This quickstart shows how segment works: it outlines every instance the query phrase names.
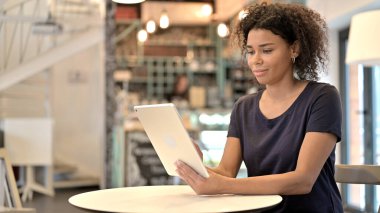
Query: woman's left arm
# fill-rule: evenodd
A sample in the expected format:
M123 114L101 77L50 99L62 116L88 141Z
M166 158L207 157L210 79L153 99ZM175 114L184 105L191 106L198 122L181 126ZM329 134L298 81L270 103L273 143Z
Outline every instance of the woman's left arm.
M273 187L258 189L256 189L265 194L279 194L283 195L306 194L310 192L323 167L334 148L336 144L337 138L335 135L329 133L313 132L308 132L305 136L297 161L297 165L294 171L278 175L273 175L257 177L256 181L271 185Z
M293 171L281 174L277 174L244 178L230 178L219 175L210 171L210 178L204 178L198 174L188 166L181 162L177 163L177 168L181 178L187 182L194 190L198 194L278 194L285 195L306 194L310 192L315 182L319 175L321 170L330 154L334 149L337 139L335 135L329 133L315 132L308 132L305 136L298 158L296 169Z

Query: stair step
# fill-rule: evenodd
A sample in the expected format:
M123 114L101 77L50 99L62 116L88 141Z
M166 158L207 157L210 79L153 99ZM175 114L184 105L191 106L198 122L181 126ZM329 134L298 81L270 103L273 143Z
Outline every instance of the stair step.
M46 95L41 93L39 94L23 94L11 93L1 92L0 95L0 99L7 99L16 100L20 99L27 100L46 100Z
M31 99L8 98L4 98L0 97L0 107L5 108L10 108L10 109L19 107L20 108L27 108L25 107L33 108L37 107L38 108L44 108L45 106L45 100Z
M0 119L9 118L26 118L45 117L46 115L46 110L42 108L40 109L31 109L27 108L23 109L8 109L10 108L5 109L0 107Z
M46 93L46 87L41 85L36 85L24 84L20 83L15 85L14 85L2 91L1 90L1 94L8 96L16 96L18 95L22 97L25 96L32 96L45 95Z
M77 169L75 166L64 164L55 164L54 167L54 175L69 174L71 174L78 170Z
M46 86L46 85L51 74L50 73L52 72L46 73L46 71L44 72L38 73L33 76L22 81L19 83L26 84L33 84L42 85Z
M65 180L54 181L53 185L55 189L64 188L84 187L91 186L99 186L99 179L94 177L90 177L89 176L85 177L78 177L72 178Z

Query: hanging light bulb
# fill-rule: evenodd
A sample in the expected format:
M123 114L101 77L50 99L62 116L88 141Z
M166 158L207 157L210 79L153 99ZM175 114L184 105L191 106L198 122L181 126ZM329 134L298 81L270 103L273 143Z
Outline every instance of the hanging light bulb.
M137 37L138 41L142 43L146 41L148 36L147 31L143 29L142 28L139 32L138 30Z
M164 29L168 28L170 23L168 15L166 11L167 10L163 10L162 14L161 12L160 21L160 26L163 30Z
M146 25L146 31L149 33L154 33L156 30L156 24L153 20L149 20Z
M213 11L213 10L210 4L204 4L201 8L201 12L202 16L206 17L211 15Z
M227 24L221 23L217 26L217 32L219 36L223 38L226 37L229 33L228 29L226 25Z
M113 0L114 2L124 4L134 4L143 2L146 0Z

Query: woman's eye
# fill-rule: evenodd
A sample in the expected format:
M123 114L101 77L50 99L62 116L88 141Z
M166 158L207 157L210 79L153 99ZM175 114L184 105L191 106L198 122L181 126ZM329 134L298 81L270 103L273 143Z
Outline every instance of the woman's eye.
M265 49L264 48L263 53L267 54L272 52L274 50L270 49Z
M246 54L250 56L254 54L254 51L246 51Z

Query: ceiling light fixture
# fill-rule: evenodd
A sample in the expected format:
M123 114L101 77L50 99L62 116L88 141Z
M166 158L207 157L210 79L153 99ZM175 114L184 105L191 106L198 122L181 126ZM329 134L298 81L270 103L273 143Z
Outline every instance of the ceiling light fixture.
M135 4L140 3L146 1L144 0L111 0L117 3L126 4Z
M347 50L346 63L351 64L376 65L380 65L380 41L379 37L380 31L380 10L375 10L367 12L361 13L354 16L351 21Z
M146 41L148 37L147 31L143 29L139 30L141 31L138 31L137 37L138 41L142 43Z
M217 29L217 33L220 37L224 38L225 37L229 34L229 32L228 28L225 23L220 23L219 25L218 23Z
M32 32L33 34L44 35L57 35L62 33L63 31L63 26L59 23L56 22L52 15L50 11L48 13L48 17L46 21L32 23Z
M201 8L201 14L205 17L210 16L213 12L213 10L210 4L204 4Z
M160 22L159 24L162 29L165 29L169 27L170 22L168 14L166 10L163 10L160 17Z
M156 30L156 24L153 20L149 20L146 25L146 31L149 33L154 33Z

